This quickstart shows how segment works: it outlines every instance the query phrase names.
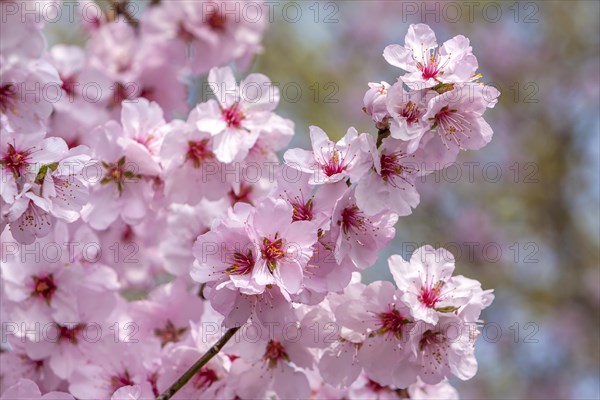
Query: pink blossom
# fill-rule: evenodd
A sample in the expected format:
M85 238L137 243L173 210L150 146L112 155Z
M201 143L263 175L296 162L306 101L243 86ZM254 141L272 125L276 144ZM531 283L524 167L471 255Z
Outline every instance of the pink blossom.
M20 379L17 383L6 390L2 395L0 399L5 400L74 400L74 397L68 393L55 391L46 393L43 396L36 383L28 379Z
M358 206L354 189L350 188L337 202L332 217L331 239L335 244L335 259L339 264L347 258L360 270L366 269L376 262L379 250L386 246L395 234L394 226L398 219L398 215L387 210L369 216Z
M160 167L145 145L135 143L130 139L125 139L123 129L119 124L114 121L110 121L103 126L98 128L94 132L95 143L93 143L94 158L101 162L97 169L99 173L91 190L90 202L82 209L82 218L95 229L105 229L119 217L129 224L138 224L145 217L154 194L152 177L160 172ZM135 161L128 159L119 143L128 145L129 154Z
M386 82L382 81L381 83L369 83L369 89L365 94L363 99L364 111L377 123L383 123L389 116L386 103L387 101L388 92L390 85Z
M261 74L250 74L237 85L231 67L211 69L208 79L208 84L218 100L211 99L207 102L200 104L196 107L197 118L196 123L197 128L214 136L213 150L218 160L225 163L230 163L234 161L241 161L256 142L263 128L269 120L272 112L279 102L279 90L273 86L267 77Z
M359 135L355 128L349 128L345 136L336 143L330 140L323 130L315 126L310 126L310 132L312 151L292 149L285 153L284 158L287 165L298 170L311 174L309 182L312 185L337 182L344 179L349 179L353 182L361 178L371 166L371 158L368 153L370 149L366 138L368 134Z
M363 177L357 184L355 193L357 204L367 215L373 215L389 209L401 216L410 215L415 207L419 204L420 198L416 188L417 178L423 174L422 170L426 165L426 153L422 150L418 150L412 154L408 154L407 143L396 139L387 138L383 140L379 151L373 146L372 154L374 163L374 171L370 174Z
M455 267L454 262L454 256L448 251L442 248L436 249L427 245L416 250L408 262L397 255L391 256L388 260L390 270L399 289L404 292L402 298L411 308L414 317L425 322L435 324L442 315L454 312L467 305L472 297L479 300L480 310L491 303L490 293L482 291L480 283L462 276L452 276Z
M493 133L491 128L482 116L487 108L493 108L497 102L500 92L493 87L472 83L468 83L463 85L457 86L452 90L435 97L429 101L428 112L422 117L431 122L431 129L436 135L446 148L455 154L459 150L478 150L490 142Z
M365 288L360 298L356 300L351 300L337 307L335 313L337 322L360 335L362 346L347 351L355 350L358 363L370 377L382 385L393 385L397 387L406 387L416 379L417 369L409 363L416 351L418 337L415 333L411 309L400 299L401 295L390 282L375 282Z
M41 59L29 60L12 60L6 59L0 53L0 127L3 132L35 133L46 130L47 122L53 109L53 103L62 93L61 89L62 83L55 68L46 61Z
M388 91L388 95L386 99L387 110L390 115L390 133L393 138L409 141L408 151L412 153L418 148L420 139L428 130L430 126L424 116L427 111L428 100L434 96L436 92L429 90L412 91L408 92L405 91L401 82L397 82Z
M266 11L261 3L253 3L254 7L245 7L248 3L241 1L223 3L211 0L193 1L186 0L177 5L167 2L161 4L145 13L142 23L142 32L155 40L169 41L179 54L189 57L187 64L195 75L209 71L213 66L221 66L252 55L261 50L260 41L266 25Z
M148 299L135 302L130 306L129 313L139 328L139 336L145 338L155 338L163 347L170 343L177 343L183 340L189 333L189 323L200 319L202 315L203 301L194 293L190 293L185 280L179 279L166 285L160 286L151 292Z
M390 45L385 48L383 55L387 62L408 72L407 74L401 77L402 81L413 89L422 89L435 86L440 83L460 83L469 82L478 68L477 60L472 53L469 40L462 35L458 35L447 41L439 48L435 34L427 24L411 24L405 38L405 45Z
M175 275L181 275L189 273L191 267L194 261L193 251L192 251L195 241L199 236L208 232L209 230L218 219L225 216L227 211L228 203L225 199L213 202L204 199L196 205L192 206L188 204L172 204L169 209L169 213L167 219L167 234L165 239L160 245L160 250L165 263L164 268L169 272Z

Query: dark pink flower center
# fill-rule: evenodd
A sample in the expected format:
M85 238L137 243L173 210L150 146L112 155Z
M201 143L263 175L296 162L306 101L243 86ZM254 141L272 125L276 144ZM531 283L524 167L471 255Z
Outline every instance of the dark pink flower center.
M369 223L370 222L361 210L355 205L352 205L342 210L341 215L341 220L337 222L342 228L345 235L352 231L364 231Z
M312 220L313 216L313 202L311 197L308 201L304 202L300 200L296 202L292 202L291 204L293 208L293 212L292 221L307 221Z
M188 150L186 154L186 160L190 161L195 168L199 168L205 161L214 159L214 154L209 148L209 139L205 139L198 141L188 141Z
M414 102L408 101L402 108L398 113L405 119L408 124L412 124L418 122L421 115L421 113L418 107Z
M398 186L394 179L398 178L412 186L413 184L408 179L410 175L416 174L419 170L416 166L405 162L407 158L414 158L414 155L409 155L400 150L392 153L383 153L380 158L381 168L381 177L393 186Z
M53 274L49 274L44 276L32 276L34 289L31 294L32 297L38 297L43 299L49 304L53 296L57 289L57 287L54 281Z
M211 386L214 382L218 381L219 378L216 372L212 369L208 367L203 367L194 377L192 381L192 385L197 389L202 389L202 390L206 389Z
M30 149L22 150L16 150L14 146L8 143L8 149L4 156L0 162L3 167L11 171L15 176L19 176L25 173L30 163L29 157L34 152Z
M187 328L183 327L178 328L168 319L164 327L165 328L158 328L154 330L154 334L161 340L161 345L164 346L170 342L178 342L183 334L186 332Z
M255 264L254 256L251 249L247 249L249 250L244 254L240 252L235 252L230 256L230 260L231 266L225 270L226 274L233 275L245 275L251 272Z
M266 351L263 357L268 363L270 368L274 368L280 360L289 360L288 356L283 345L279 342L271 339L267 345Z
M472 132L471 123L461 114L456 110L449 109L449 107L445 106L435 115L433 128L437 128L440 136L445 146L449 149L448 142L455 143L458 147L462 149L462 140L470 137L469 133Z
M397 309L393 308L386 312L378 314L380 328L376 333L382 334L391 333L400 338L401 338L404 326L409 322Z
M214 9L208 16L206 21L211 30L218 32L224 32L226 27L227 20L225 16L218 11Z
M86 324L78 324L72 327L63 326L59 326L58 341L67 341L73 344L78 344L78 337L81 332L86 328Z
M230 201L232 205L238 202L242 202L252 204L251 197L253 190L253 186L243 183L240 186L239 193L237 193L232 189L229 191L228 196Z
M321 166L322 170L326 176L330 177L331 176L341 173L345 171L347 167L347 163L344 162L344 158L338 150L332 150L331 154L327 160Z
M417 68L421 71L423 79L427 80L430 79L434 79L439 76L444 75L442 70L444 66L440 66L439 63L440 62L439 55L437 49L430 49L425 53L423 58L424 62L417 62Z
M270 272L273 272L277 266L278 261L285 257L285 252L283 248L283 239L278 237L277 233L274 239L272 240L267 237L263 238L263 242L261 248L261 254L262 258L266 261Z
M241 109L241 108L238 102L235 102L232 106L228 108L223 110L222 114L224 119L229 127L241 128L242 122L245 118L245 116Z
M435 285L431 286L427 286L422 288L418 298L421 303L430 308L434 308L437 302L441 300L442 295L441 293L444 282L439 280Z
M67 94L70 97L74 95L77 84L77 80L75 76L62 77L61 75L62 84L62 88Z
M126 369L124 372L110 377L110 381L111 389L113 392L125 386L129 386L135 384L131 378L128 371Z

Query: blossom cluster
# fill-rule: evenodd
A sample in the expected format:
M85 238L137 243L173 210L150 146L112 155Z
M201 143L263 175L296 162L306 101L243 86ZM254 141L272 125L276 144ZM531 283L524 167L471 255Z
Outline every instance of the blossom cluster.
M58 44L46 50L42 23L13 13L2 21L2 36L11 35L0 47L0 154L2 223L1 302L4 350L0 355L2 399L83 399L344 398L459 398L448 378L470 379L478 370L474 352L481 312L491 304L494 295L477 281L455 274L455 259L448 250L422 246L407 260L396 254L387 259L394 280L362 284L360 273L376 263L381 252L395 236L395 226L419 204L417 178L455 159L461 150L478 150L491 140L492 131L481 115L496 104L498 91L479 82L476 59L466 37L458 36L438 47L434 33L425 24L411 25L403 45L389 45L382 54L389 63L406 71L393 85L371 83L364 99L364 111L373 119L376 135L351 128L337 142L317 126L310 127L311 150L288 149L280 164L277 152L286 149L294 134L294 122L275 113L281 95L266 75L250 73L238 82L232 63L241 71L258 51L266 20L234 17L224 9L228 3L196 0L152 2L139 20L116 9L81 24L90 37L84 49ZM226 332L235 333L222 350L198 368L187 383L166 398L163 394ZM192 80L204 75L213 98L189 107L186 98ZM61 99L27 95L28 88L56 87ZM94 101L89 101L88 88L100 88Z

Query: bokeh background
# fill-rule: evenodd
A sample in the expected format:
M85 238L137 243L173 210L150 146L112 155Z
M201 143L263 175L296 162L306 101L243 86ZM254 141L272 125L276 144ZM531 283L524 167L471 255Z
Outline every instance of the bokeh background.
M395 82L401 71L385 63L381 53L387 44L403 43L409 23L428 23L435 31L440 43L459 33L469 37L485 82L492 83L503 93L497 106L485 114L495 133L492 143L477 153L462 153L456 165L419 183L422 202L412 215L399 220L396 238L374 268L364 273L365 280L390 279L386 259L393 252L406 256L424 243L450 248L457 258L457 273L481 280L485 288L495 288L496 300L484 314L485 326L476 351L481 371L469 382L452 381L463 398L493 398L596 399L600 397L600 181L600 113L599 94L600 72L600 1L472 1L468 2L396 1L311 1L270 3L272 21L264 39L264 52L255 59L248 72L264 72L282 87L283 99L279 111L296 122L296 136L291 146L308 147L308 125L319 125L333 137L341 137L350 125L362 132L377 132L362 110L362 98L369 82ZM48 25L50 41L77 42L81 40L68 26Z

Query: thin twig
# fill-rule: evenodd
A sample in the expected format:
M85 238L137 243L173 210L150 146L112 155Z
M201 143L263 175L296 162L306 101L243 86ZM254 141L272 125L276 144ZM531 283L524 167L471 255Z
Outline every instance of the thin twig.
M164 392L156 400L168 400L184 386L195 374L215 356L240 328L240 326L228 329L225 334L191 367Z

